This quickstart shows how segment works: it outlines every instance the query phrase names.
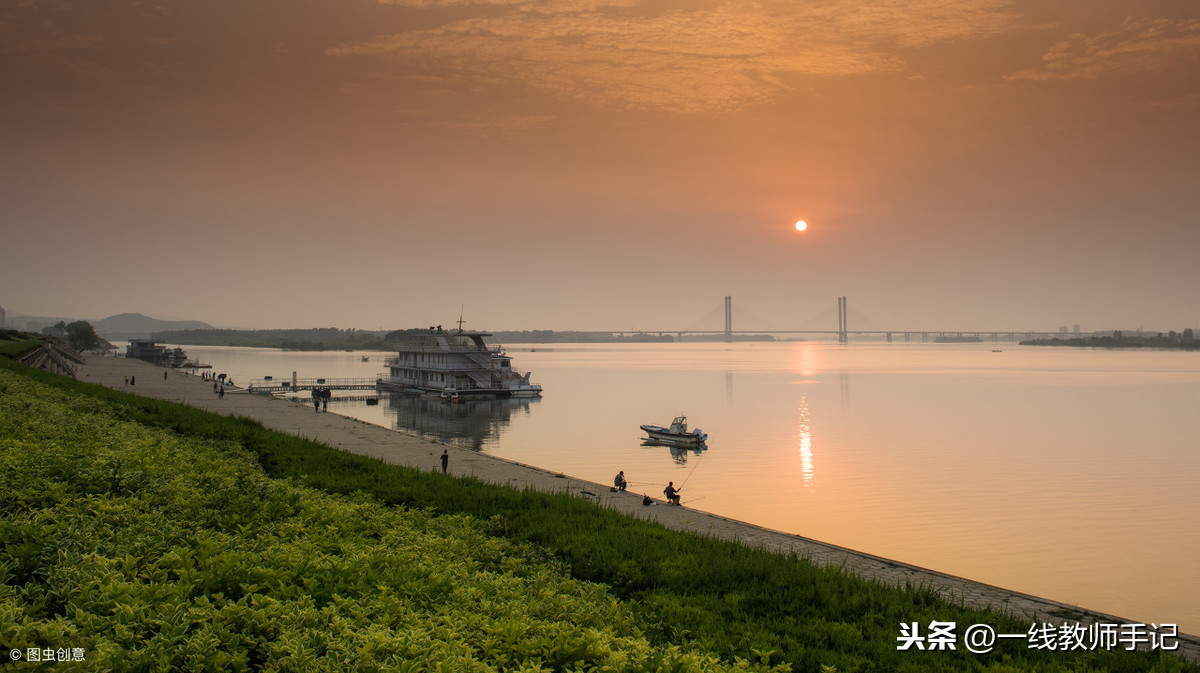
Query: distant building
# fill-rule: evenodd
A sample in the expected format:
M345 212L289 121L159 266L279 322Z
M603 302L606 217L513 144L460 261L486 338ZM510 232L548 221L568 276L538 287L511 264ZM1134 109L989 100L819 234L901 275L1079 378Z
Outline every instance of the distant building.
M1058 330L1060 334L1067 334L1068 332L1068 327L1064 325L1065 326L1060 326L1059 330Z
M1073 334L1078 335L1081 333L1081 326L1078 324L1074 324L1073 327Z
M2 306L0 308L0 328L6 328L6 313Z

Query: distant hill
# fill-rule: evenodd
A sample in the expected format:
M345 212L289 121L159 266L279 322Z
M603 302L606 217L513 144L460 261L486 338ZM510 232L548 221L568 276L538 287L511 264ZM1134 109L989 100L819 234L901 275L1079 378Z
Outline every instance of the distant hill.
M211 325L201 321L160 320L136 313L124 313L115 315L93 322L97 334L105 338L114 339L149 338L155 332L200 329L214 329Z

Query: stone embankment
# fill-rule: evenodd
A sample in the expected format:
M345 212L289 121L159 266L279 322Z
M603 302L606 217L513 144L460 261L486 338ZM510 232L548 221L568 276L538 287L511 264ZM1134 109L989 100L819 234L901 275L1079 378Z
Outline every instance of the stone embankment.
M1134 621L962 578L685 507L643 507L641 494L611 492L608 486L555 473L464 449L443 445L332 413L313 413L312 405L227 389L223 399L213 394L211 382L173 370L164 380L162 368L141 361L118 358L91 357L79 370L78 379L149 397L174 401L226 415L250 417L275 430L316 440L336 448L427 471L439 469L442 450L450 451L449 472L518 488L530 487L546 491L564 491L596 500L599 505L642 518L654 520L667 527L736 541L780 553L795 554L823 566L839 566L861 577L896 586L930 586L949 599L976 608L992 608L1032 622L1098 622L1124 624ZM1178 652L1192 661L1200 662L1200 637L1180 635ZM129 375L137 377L134 387L123 383Z

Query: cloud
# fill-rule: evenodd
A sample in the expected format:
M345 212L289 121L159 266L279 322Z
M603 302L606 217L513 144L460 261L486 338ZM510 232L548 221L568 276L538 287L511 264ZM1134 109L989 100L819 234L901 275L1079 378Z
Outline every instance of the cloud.
M1012 3L1007 0L881 0L874 2L830 2L795 9L798 15L819 26L834 39L870 40L874 45L893 45L903 48L920 48L940 42L980 38L1005 32L1024 26L1024 18L1010 9Z
M1152 109L1167 110L1196 108L1200 107L1200 93L1192 93L1172 98L1151 100L1147 102L1147 106Z
M0 53L16 54L29 56L44 55L55 55L70 52L77 52L95 48L105 43L106 39L99 35L89 35L74 34L68 35L33 36L11 39L0 40ZM0 30L0 35L4 35L8 31Z
M800 4L792 2L727 2L703 8L652 12L642 2L604 3L593 0L529 0L518 5L499 0L379 0L419 9L464 4L512 5L503 9L425 29L393 34L331 48L326 53L336 57L387 57L400 63L433 64L485 80L520 82L532 88L618 107L666 110L682 113L733 111L778 97L798 77L832 77L901 70L906 66L898 51L923 47L940 41L967 39L1011 29L1021 23L1006 0L979 0L951 3L932 0L894 0L872 3L833 1Z
M595 10L609 7L626 6L633 6L639 4L640 0L543 0L539 2L532 0L377 0L378 4L395 5L418 9L430 9L469 6L508 6L519 5L526 9L537 9L541 7L551 6L556 11L572 11Z
M517 5L527 3L528 0L377 0L378 4L395 5L419 9L428 9L467 6L508 5Z
M1043 57L1041 66L1017 72L1007 76L1011 80L1048 81L1053 80L1091 80L1118 73L1130 74L1160 71L1173 68L1188 61L1195 61L1200 53L1200 20L1181 21L1127 17L1118 29L1094 35L1074 34L1050 48Z
M490 117L471 120L444 120L432 119L422 124L423 126L463 131L469 131L481 136L523 137L542 126L553 121L556 117L552 115L519 115L498 118ZM415 116L424 115L424 111L406 111Z

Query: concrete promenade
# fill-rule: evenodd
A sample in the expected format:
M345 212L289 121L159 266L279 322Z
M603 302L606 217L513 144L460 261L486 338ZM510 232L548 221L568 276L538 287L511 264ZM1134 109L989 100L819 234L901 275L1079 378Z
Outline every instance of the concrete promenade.
M597 501L600 505L642 518L654 520L667 527L731 540L781 553L794 553L819 565L841 566L858 576L894 586L908 584L933 588L949 599L976 608L993 608L1031 622L1101 622L1123 624L1135 621L997 587L684 507L643 506L641 494L610 492L609 486L558 474L503 459L429 441L332 413L314 413L312 405L252 394L228 387L222 400L212 392L212 382L172 370L164 381L163 369L142 361L92 356L79 370L78 379L145 396L173 401L226 415L244 416L258 420L269 428L319 441L347 451L426 471L439 469L442 450L449 450L449 472L494 483L570 493ZM1194 662L1200 662L1200 637L1180 635L1178 653ZM1026 646L1024 641L1013 642L997 641L997 649ZM125 376L136 376L135 386L124 385ZM962 630L969 625L959 625L960 647Z

